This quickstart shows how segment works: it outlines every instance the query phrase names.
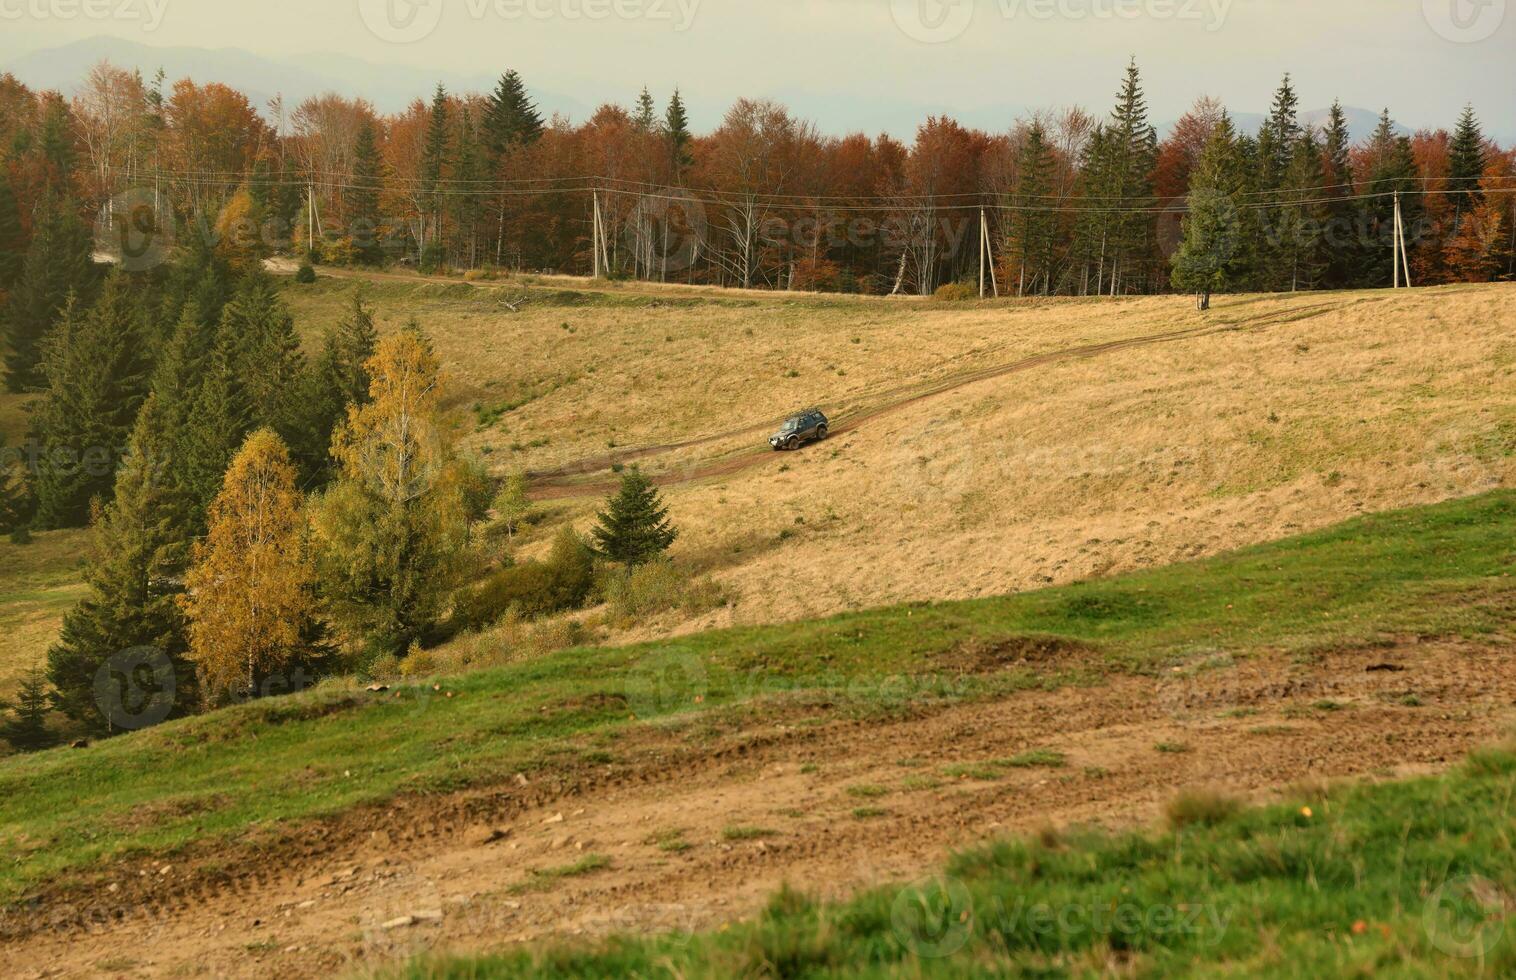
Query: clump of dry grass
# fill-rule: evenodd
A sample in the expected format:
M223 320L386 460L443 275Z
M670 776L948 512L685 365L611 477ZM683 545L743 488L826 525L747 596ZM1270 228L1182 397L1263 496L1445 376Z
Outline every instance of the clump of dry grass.
M1242 809L1242 803L1235 798L1217 791L1205 789L1190 789L1182 792L1171 800L1166 807L1166 816L1171 826L1177 830L1193 826L1214 826L1232 817Z

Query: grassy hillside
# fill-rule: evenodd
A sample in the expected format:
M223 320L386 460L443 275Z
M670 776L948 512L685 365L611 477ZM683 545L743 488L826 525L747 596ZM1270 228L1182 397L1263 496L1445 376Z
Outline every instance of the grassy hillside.
M939 875L827 906L788 889L775 895L760 918L719 932L615 939L593 946L560 946L481 958L435 958L418 961L402 974L420 980L530 977L678 976L915 977L1130 975L1135 976L1509 976L1516 972L1516 860L1511 833L1516 820L1516 743L1479 752L1444 776L1300 795L1288 804L1236 811L1224 797L1182 796L1172 808L1170 833L1047 832L1039 838L1001 842L959 854Z
M1174 297L946 303L528 279L479 286L402 278L285 281L282 292L309 339L343 316L356 291L365 290L385 331L418 317L434 338L450 379L448 403L462 445L500 473L522 466L538 473L538 492L552 494L516 545L527 557L544 549L560 523L586 528L615 464L634 461L665 480L683 566L716 579L732 601L715 610L662 612L630 626L587 616L590 635L620 642L812 617L894 603L998 595L1201 557L1323 526L1361 513L1431 502L1516 484L1516 346L1508 331L1516 289L1502 285L1346 293L1222 297L1206 317ZM72 575L86 542L74 534L29 555L0 543L0 590L18 597L5 610L16 630L0 664L0 694L41 658L78 586ZM775 418L802 404L822 404L845 432L795 454L766 453L761 438ZM499 632L470 647L498 649L500 663L517 653L517 637ZM0 427L19 434L19 399L0 399Z
M84 530L36 532L30 545L17 545L0 537L0 616L0 630L6 638L0 650L0 699L12 693L15 681L20 675L44 662L46 650L55 638L63 616L85 593L80 570L88 555L89 536Z
M481 454L496 472L524 466L555 494L525 549L541 548L559 521L586 526L616 460L634 462L664 479L680 537L675 555L729 587L733 604L692 619L678 612L613 637L649 638L692 629L796 619L895 602L992 595L1186 560L1327 525L1361 513L1448 499L1516 483L1516 345L1509 333L1516 288L1499 285L1400 291L1225 297L1204 317L1173 297L948 304L852 297L742 296L673 288L539 284L516 314L500 305L524 289L518 282L475 287L394 280L366 285L384 329L415 315L432 331L451 377L464 448ZM764 453L765 428L788 409L819 403L846 432L796 454ZM343 278L285 291L300 320L311 327L335 320L361 283Z
M499 783L522 771L537 778L615 764L630 735L655 733L659 720L682 714L730 720L780 704L815 720L915 710L1037 686L1098 683L1106 671L1151 671L1207 653L1253 654L1287 651L1296 656L1407 635L1459 636L1492 643L1509 637L1516 618L1516 493L1500 492L1429 507L1365 517L1322 531L1198 562L1018 595L955 603L897 606L800 623L709 632L664 642L617 648L575 649L453 679L370 693L351 681L176 721L77 750L61 749L0 762L0 849L13 857L0 866L0 899L13 900L44 885L88 882L106 873L114 860L189 851L231 858L233 845L257 850L280 838L301 839L305 822L410 793L442 792ZM1046 654L1015 665L1026 650Z

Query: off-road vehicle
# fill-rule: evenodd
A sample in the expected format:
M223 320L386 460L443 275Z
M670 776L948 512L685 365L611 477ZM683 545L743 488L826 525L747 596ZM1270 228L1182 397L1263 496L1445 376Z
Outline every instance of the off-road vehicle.
M814 408L801 411L789 417L775 434L768 439L774 450L792 450L809 441L826 439L828 431L828 419L819 409Z

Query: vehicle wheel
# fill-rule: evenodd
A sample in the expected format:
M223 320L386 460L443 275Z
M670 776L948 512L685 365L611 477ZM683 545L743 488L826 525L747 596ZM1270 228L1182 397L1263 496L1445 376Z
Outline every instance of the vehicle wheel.
M816 439L819 441L826 439L828 434L827 425L819 425L816 431Z
M786 441L784 445L784 449L792 451L796 449L798 445L797 437L791 436Z

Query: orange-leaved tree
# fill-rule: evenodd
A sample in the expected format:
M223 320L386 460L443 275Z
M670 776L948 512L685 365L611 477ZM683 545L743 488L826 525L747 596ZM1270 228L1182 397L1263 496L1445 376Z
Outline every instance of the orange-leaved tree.
M207 535L195 546L183 603L189 622L189 658L196 664L205 698L212 703L240 693L256 693L260 683L308 652L316 609L306 545L306 525L295 471L285 445L273 431L263 428L250 435L227 468L222 489L210 506Z

